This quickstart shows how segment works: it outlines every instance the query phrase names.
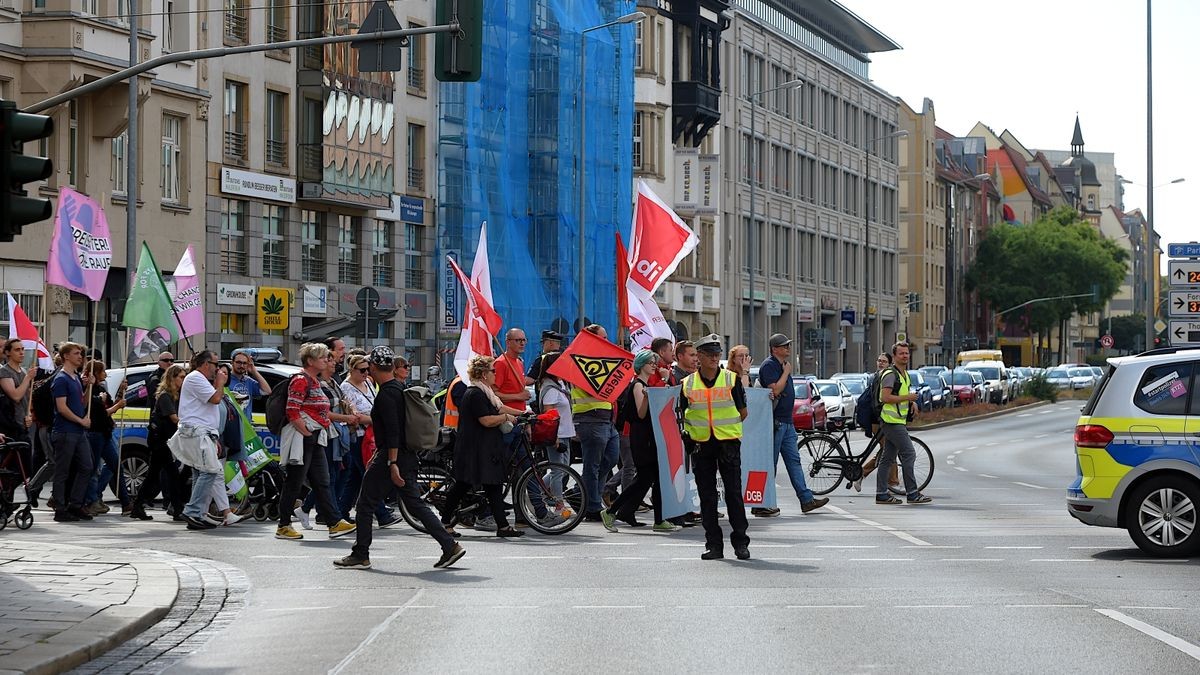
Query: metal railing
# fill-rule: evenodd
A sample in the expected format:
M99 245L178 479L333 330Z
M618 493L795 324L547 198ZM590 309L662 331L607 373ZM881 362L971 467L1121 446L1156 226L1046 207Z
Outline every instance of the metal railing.
M221 250L221 269L222 273L235 274L240 274L244 275L248 273L248 257L246 253L242 251L226 250Z
M224 17L224 34L225 38L233 41L244 42L247 40L248 27L248 18L238 10L226 10Z
M288 157L287 148L287 143L283 141L267 139L265 146L265 156L266 162L279 165L286 165Z
M310 256L303 256L301 263L301 276L304 281L324 282L326 273L326 265L323 257L319 258Z
M339 261L338 266L338 283L347 284L359 284L361 276L360 266L355 261Z
M415 68L410 66L408 70L408 87L420 91L424 91L425 87L425 71L423 67Z
M224 134L224 155L229 158L246 159L246 134L227 130Z
M425 172L424 168L420 167L409 167L407 171L408 176L407 181L407 186L411 188L420 189L424 189L425 184L424 180Z
M372 278L374 286L385 287L392 287L394 276L394 272L392 268L384 266L374 266L372 272Z
M278 278L282 279L287 278L287 259L284 255L270 254L264 254L263 259L263 276L271 278Z
M288 39L288 28L284 25L276 25L268 24L266 27L266 41L269 43L282 42Z

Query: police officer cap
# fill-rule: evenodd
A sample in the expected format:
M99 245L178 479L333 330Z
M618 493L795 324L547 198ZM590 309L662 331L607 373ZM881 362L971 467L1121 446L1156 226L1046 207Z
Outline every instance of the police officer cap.
M709 334L698 339L695 343L695 348L699 351L713 353L719 353L723 351L723 347L721 339L717 334Z
M565 336L553 330L543 330L541 334L541 338L543 341L548 340L564 341Z
M367 360L372 365L385 369L391 369L394 365L395 356L394 352L390 347L384 346L376 346L370 353Z

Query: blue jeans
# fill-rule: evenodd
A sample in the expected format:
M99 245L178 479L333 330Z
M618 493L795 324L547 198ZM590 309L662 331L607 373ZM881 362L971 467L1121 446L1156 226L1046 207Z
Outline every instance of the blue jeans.
M775 420L773 437L774 445L773 451L776 468L781 454L793 488L802 504L806 504L814 499L814 495L807 486L804 476L804 471L797 446L798 440L796 431L792 423Z
M85 504L90 504L101 498L114 474L119 475L119 454L116 443L116 439L112 433L98 433L88 432L87 436L92 452L94 470L89 478L88 488L85 498ZM118 480L118 495L120 503L124 505L129 503L127 486L123 480Z
M575 421L577 433L581 444L583 459L583 480L587 498L586 513L597 513L602 509L601 494L601 487L619 458L619 434L610 421L577 417Z
M184 508L184 515L198 519L208 512L210 502L214 501L214 496L217 489L225 491L223 474L215 473L205 473L192 468L193 481L190 500Z

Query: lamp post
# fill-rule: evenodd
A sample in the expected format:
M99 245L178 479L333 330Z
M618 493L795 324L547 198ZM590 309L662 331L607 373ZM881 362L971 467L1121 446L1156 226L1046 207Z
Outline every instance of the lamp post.
M747 245L750 253L749 260L749 334L748 345L755 345L755 276L758 254L756 215L756 191L758 166L756 148L756 99L763 94L785 89L794 89L803 85L803 80L791 80L781 85L746 95L750 106L750 146L749 150L750 190L749 201L750 223L750 232Z
M869 302L870 292L871 271L869 209L869 152L872 145L880 141L908 136L908 130L903 129L864 142L863 151L863 175L864 237L864 300L862 310L862 322L864 335L863 349L864 367L867 372L871 372L872 364L870 346Z
M1155 332L1154 325L1156 318L1157 309L1154 302L1153 291L1155 284L1155 279L1159 272L1154 265L1154 233L1153 226L1150 220L1154 190L1160 187L1183 183L1186 179L1181 177L1156 185L1152 184L1152 168L1147 185L1123 178L1118 178L1119 183L1137 185L1147 190L1147 208L1145 216L1145 239L1143 248L1145 252L1145 259L1142 263L1142 273L1145 278L1141 280L1145 291L1140 295L1144 306L1144 349L1152 348ZM1137 297L1135 292L1135 306ZM1135 273L1135 279L1139 276Z
M957 210L958 204L957 191L962 181L951 181L954 189L949 192L949 204L946 210L947 218L947 256L946 285L947 293L946 340L947 360L952 376L956 365L957 341L957 324L956 317L958 313L957 280L957 267L961 257L956 250ZM974 179L982 181L991 181L991 175L986 173L975 174Z
M586 107L585 95L586 65L586 39L587 33L616 25L635 23L647 18L644 12L638 11L623 15L612 21L583 29L580 34L580 71L579 94L579 144L577 181L578 217L579 240L578 245L578 324L577 331L582 331L585 326L585 286L586 280L585 269L585 205L586 193L585 189Z

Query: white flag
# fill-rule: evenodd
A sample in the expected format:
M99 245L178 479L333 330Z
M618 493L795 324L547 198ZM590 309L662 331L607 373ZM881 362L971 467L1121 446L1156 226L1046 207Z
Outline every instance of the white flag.
M632 349L635 353L642 349L649 349L654 339L662 337L674 341L675 338L667 322L663 316L654 298L643 298L638 294L627 288L630 322L631 320L630 335Z

